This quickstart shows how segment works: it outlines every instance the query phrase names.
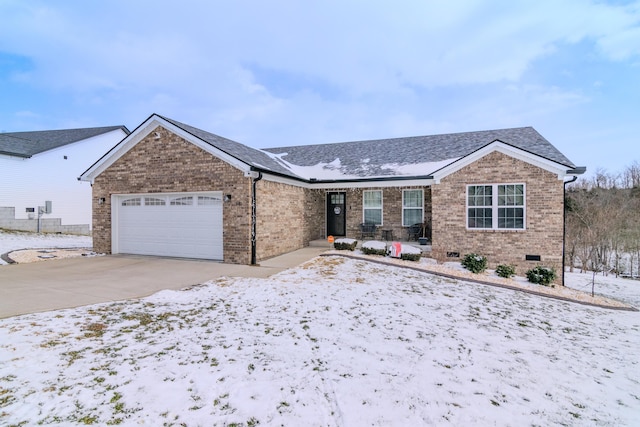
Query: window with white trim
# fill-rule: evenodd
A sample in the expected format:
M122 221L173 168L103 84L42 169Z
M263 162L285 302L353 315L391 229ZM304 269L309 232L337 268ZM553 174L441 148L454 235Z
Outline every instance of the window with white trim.
M379 226L383 224L383 197L382 190L365 190L363 193L363 223L372 223Z
M471 185L467 186L467 228L472 229L525 229L525 224L526 207L525 204L525 184L492 184L490 185Z
M403 190L402 213L402 225L406 227L416 224L422 224L424 219L423 204L424 198L422 189L412 189L410 190Z

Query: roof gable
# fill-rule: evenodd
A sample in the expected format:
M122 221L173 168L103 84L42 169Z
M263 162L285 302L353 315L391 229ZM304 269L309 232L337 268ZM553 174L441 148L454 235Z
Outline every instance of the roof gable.
M90 138L120 129L126 134L130 134L128 130L125 126L109 126L105 127L86 128L40 131L0 133L0 154L4 154L18 157L29 158L37 154Z
M299 180L303 179L294 174L266 152L252 148L231 140L156 114L152 115L82 174L80 179L91 181L148 135L158 126L162 126L193 144L239 169L248 173L253 168L284 175Z

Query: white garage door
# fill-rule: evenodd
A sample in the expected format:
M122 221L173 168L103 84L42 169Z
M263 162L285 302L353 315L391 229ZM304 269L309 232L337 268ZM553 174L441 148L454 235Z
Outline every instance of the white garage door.
M112 245L112 253L120 253L223 260L223 205L221 192L206 193L140 194L114 196L112 207L112 224L113 228Z

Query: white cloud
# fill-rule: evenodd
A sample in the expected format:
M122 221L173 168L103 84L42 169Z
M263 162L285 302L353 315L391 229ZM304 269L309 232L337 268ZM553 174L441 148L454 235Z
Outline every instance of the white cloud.
M167 5L148 0L82 3L8 0L0 4L0 51L29 57L33 66L22 72L20 84L38 91L37 99L56 95L64 104L47 103L19 107L51 120L122 123L134 128L154 111L256 147L340 141L543 124L561 114L579 117L585 105L595 102L585 86L599 80L610 91L616 78L596 73L588 83L577 82L584 70L564 62L558 76L575 76L568 87L540 74L540 62L550 61L578 43L599 67L610 61L637 63L640 52L640 1L620 5L584 0L546 1L401 1L392 3L360 0L311 2L285 0L275 3L243 0L225 3L191 0Z

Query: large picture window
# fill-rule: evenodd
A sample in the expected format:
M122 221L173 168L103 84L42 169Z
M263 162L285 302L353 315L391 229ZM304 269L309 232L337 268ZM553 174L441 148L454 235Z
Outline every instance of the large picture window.
M525 229L525 184L493 184L491 185L469 185L467 188L467 228L472 229Z
M403 202L402 221L402 225L406 227L423 222L423 202L424 198L422 189L415 189L411 190L403 190Z
M367 190L363 192L363 223L372 223L379 226L383 224L383 207L382 190Z

